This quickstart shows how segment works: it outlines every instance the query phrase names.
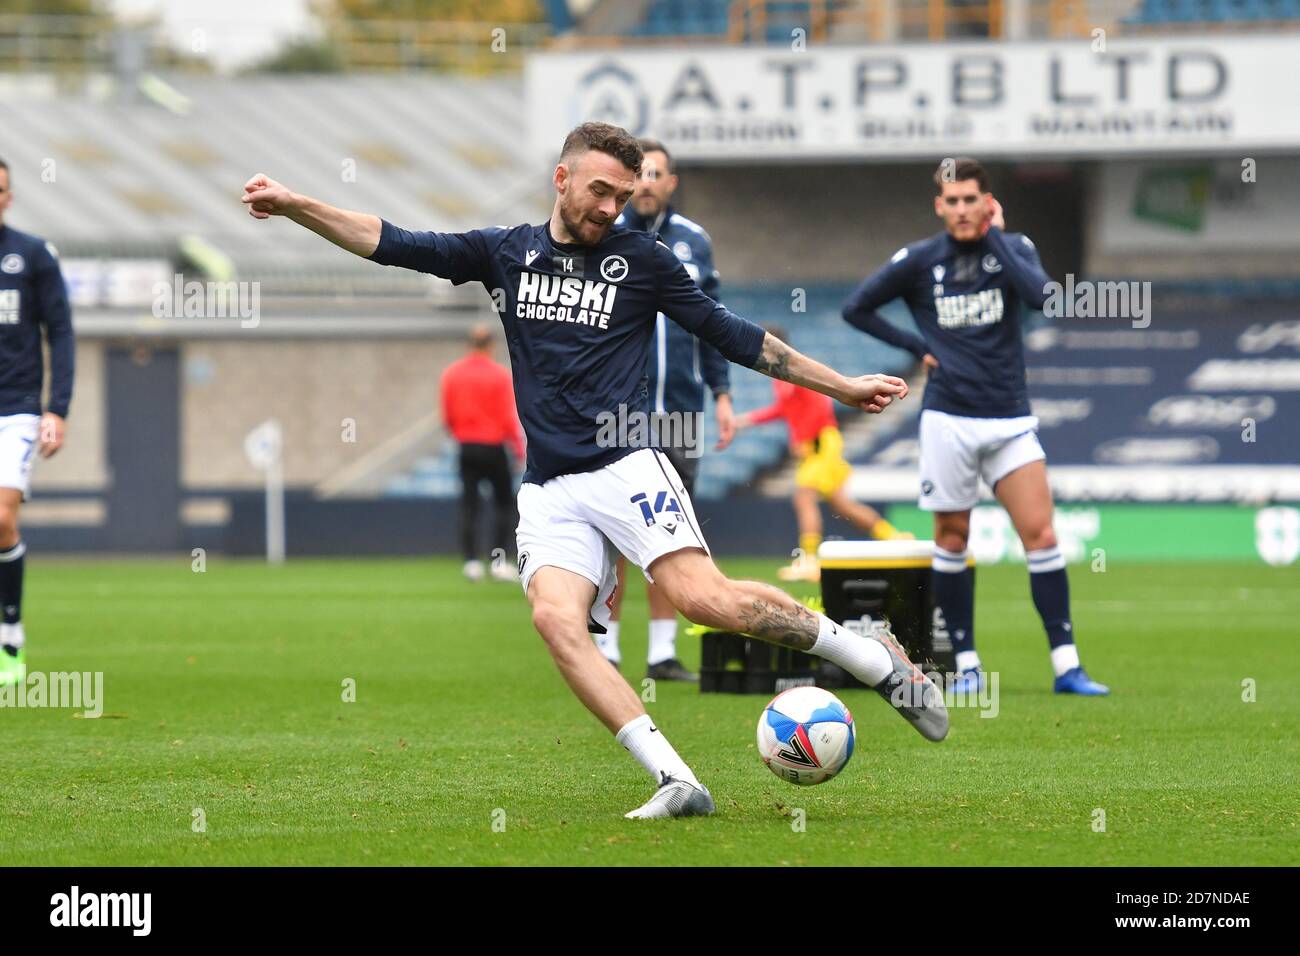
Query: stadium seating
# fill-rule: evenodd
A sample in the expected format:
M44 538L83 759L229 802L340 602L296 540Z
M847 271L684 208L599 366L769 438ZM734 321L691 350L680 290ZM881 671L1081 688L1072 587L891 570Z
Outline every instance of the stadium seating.
M1288 358L1298 329L1293 297L1261 299L1191 297L1166 293L1155 300L1163 321L1141 331L1085 318L1031 321L1026 337L1026 359L1031 406L1039 421L1039 435L1064 499L1103 500L1123 492L1134 498L1211 500L1240 493L1245 487L1266 500L1294 458L1294 442L1276 440L1300 414L1300 363ZM873 444L852 458L862 476L914 491L918 423L913 419L894 432L876 434Z
M421 293L428 286L420 276L369 267L301 230L251 228L236 202L241 184L257 170L282 178L294 188L414 226L458 229L541 218L548 206L535 162L520 150L516 128L498 119L518 110L521 93L518 80L478 80L436 76L264 77L226 78L187 76L170 80L175 95L163 102L140 95L98 102L90 97L16 98L5 106L5 157L15 169L48 170L47 157L55 157L58 189L31 188L20 178L25 228L53 239L68 254L100 254L129 245L175 244L182 236L197 234L232 259L242 279L273 277L278 290L289 284L318 289L324 277L339 275L375 294L374 279L394 290Z
M759 323L778 322L788 328L794 347L851 375L882 371L900 375L911 366L911 358L850 328L839 315L839 305L850 289L847 285L831 284L808 289L809 312L801 315L791 315L788 288L725 287L725 300L729 308ZM781 463L787 455L788 435L784 426L776 423L741 432L728 450L716 454L717 428L711 405L705 415L701 458L696 497L703 500L720 499L752 483L758 475ZM387 495L402 497L453 497L459 494L455 447L449 444L434 455L418 460L408 471L391 477L386 486ZM772 402L771 379L757 372L734 365L730 366L734 407L740 412L756 409ZM842 420L855 414L840 406Z
M644 18L633 31L633 35L644 37L694 36L714 36L726 34L733 25L730 18L732 3L727 0L655 0L648 6ZM762 5L762 19L745 20L741 25L745 28L744 36L751 41L789 42L793 28L802 28L808 36L813 33L815 4L806 0L772 0ZM845 0L832 0L822 5L831 16L839 9L855 5ZM754 36L755 26L762 22L762 36Z
M655 0L649 6L643 20L635 30L636 35L645 36L715 35L727 33L729 0Z
M1203 23L1222 23L1283 21L1300 19L1300 0L1142 0L1137 10L1122 22L1135 25L1155 25Z
M761 4L761 16L753 9L745 9L739 22L732 22L732 4L727 0L654 0L647 7L644 17L631 32L632 37L649 38L690 37L716 37L740 28L742 37L749 42L789 42L792 29L801 28L813 35L816 4L803 0L774 0ZM1120 19L1121 24L1137 27L1206 24L1232 25L1300 20L1300 0L1138 0L1132 12ZM949 0L952 16L944 18L944 35L966 35L971 21L956 16L965 12L962 0ZM849 0L832 0L824 4L829 22L833 24L846 11L863 5ZM928 16L926 5L903 6L905 16L904 31L916 22L916 14Z

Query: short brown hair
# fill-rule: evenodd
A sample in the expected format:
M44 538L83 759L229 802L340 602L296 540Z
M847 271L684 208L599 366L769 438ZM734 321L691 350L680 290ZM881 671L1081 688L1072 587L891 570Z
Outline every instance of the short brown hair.
M565 139L560 158L560 162L568 162L590 150L602 152L618 160L635 174L639 174L643 158L643 151L637 140L623 128L603 122L586 122L574 128Z
M486 322L481 322L473 325L469 331L469 343L472 348L479 349L484 349L489 347L494 344L494 337L492 329Z
M653 152L659 152L663 153L667 161L667 167L666 172L670 174L675 173L675 164L672 155L665 145L659 140L653 138L643 137L637 141L644 155Z
M936 188L936 195L941 195L944 182L960 182L973 179L977 181L978 189L983 193L989 192L989 180L986 172L979 162L969 157L944 158L939 165L933 177Z

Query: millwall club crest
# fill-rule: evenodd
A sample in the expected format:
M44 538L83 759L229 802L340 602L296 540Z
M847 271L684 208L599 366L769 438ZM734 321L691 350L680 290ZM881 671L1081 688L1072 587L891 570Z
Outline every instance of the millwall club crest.
M16 253L12 253L3 257L0 261L0 271L6 274L17 274L22 272L25 266L25 261L23 257Z
M1002 266L994 255L988 254L982 259L982 267L985 272L992 274L998 273L1002 270Z
M609 255L601 262L600 271L602 277L606 282L616 283L626 278L629 269L627 261L620 255Z

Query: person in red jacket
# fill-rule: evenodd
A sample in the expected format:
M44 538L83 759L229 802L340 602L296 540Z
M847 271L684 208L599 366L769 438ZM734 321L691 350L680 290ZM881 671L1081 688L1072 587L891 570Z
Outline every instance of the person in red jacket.
M793 503L799 530L799 550L796 560L778 572L782 580L819 580L819 567L816 557L822 536L822 520L818 499L827 499L835 513L843 516L873 537L885 539L913 536L898 531L875 510L850 498L844 487L852 469L843 454L843 441L834 412L832 400L821 394L786 381L773 381L775 401L769 406L740 415L736 420L737 430L783 419L789 428L791 453L799 459ZM787 333L780 326L770 325L765 329L776 338L788 343Z
M491 552L500 559L491 562L490 572L497 580L518 580L513 560L504 560L511 552L510 542L516 518L511 470L505 449L508 444L518 462L524 461L524 442L516 409L510 372L491 358L494 340L491 328L483 323L471 329L469 353L446 368L440 382L442 416L446 426L459 444L459 470L462 483L461 514L461 536L465 577L476 581L484 578L485 567L477 547L477 529L480 505L480 485L488 481L494 498L495 526Z

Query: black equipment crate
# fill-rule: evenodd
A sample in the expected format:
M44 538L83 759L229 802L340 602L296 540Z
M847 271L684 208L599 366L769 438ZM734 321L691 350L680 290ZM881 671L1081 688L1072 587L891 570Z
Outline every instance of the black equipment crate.
M935 620L935 608L931 585L931 561L933 541L901 541L873 542L838 541L825 543L819 553L821 564L821 584L825 613L834 621L852 627L866 614L875 619L885 619L911 659L926 672L955 672L955 653L948 631ZM849 677L852 686L861 685Z
M904 540L900 541L836 541L824 543L820 549L822 602L828 618L851 629L860 629L863 616L887 620L909 657L926 672L952 673L955 669L955 654L947 630L935 622L930 569L934 542ZM831 689L865 686L840 668L815 656L731 632L709 631L702 634L700 692L745 693L774 695L791 687L810 685Z
M774 695L791 687L816 685L819 668L825 663L813 656L793 649L778 646L735 632L709 631L701 636L701 657L700 690L705 693L737 693Z

